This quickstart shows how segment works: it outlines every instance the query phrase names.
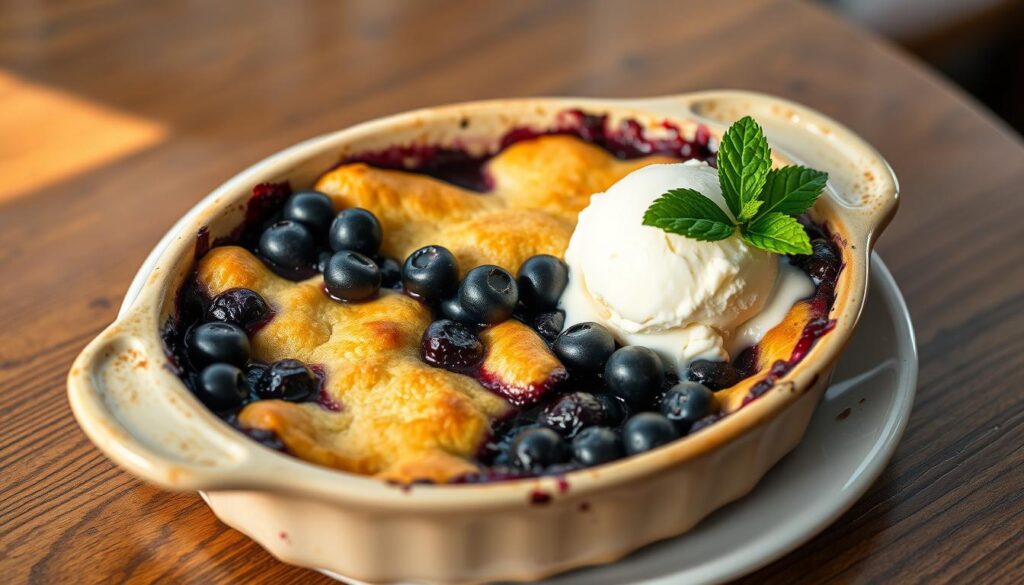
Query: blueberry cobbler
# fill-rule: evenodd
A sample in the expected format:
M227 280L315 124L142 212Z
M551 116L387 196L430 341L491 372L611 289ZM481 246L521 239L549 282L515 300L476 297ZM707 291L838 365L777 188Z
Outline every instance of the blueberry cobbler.
M173 364L188 388L219 417L259 442L307 461L396 482L465 483L564 473L645 452L706 428L766 393L833 325L828 316L842 263L838 246L823 225L813 224L805 213L826 185L824 172L775 164L758 124L748 117L734 124L717 143L702 126L689 137L669 123L652 139L633 120L611 125L604 116L565 111L551 130L511 130L488 157L440 146L399 147L349 157L309 186L255 185L244 222L231 237L210 246L202 233L194 273L184 284L163 336Z

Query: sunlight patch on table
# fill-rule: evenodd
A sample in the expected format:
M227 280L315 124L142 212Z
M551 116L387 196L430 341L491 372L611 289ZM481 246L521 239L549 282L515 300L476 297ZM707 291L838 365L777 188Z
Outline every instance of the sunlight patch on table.
M0 69L0 187L0 202L7 201L108 163L158 143L168 135L168 129L159 123L116 110L63 91L37 84Z

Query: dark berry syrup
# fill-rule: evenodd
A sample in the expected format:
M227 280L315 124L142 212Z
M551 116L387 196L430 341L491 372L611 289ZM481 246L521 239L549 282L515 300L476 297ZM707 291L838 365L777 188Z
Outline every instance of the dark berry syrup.
M462 148L436 145L397 146L375 151L364 152L342 159L338 165L361 162L380 168L397 169L424 174L483 194L493 188L493 180L486 172L486 162L501 151L516 143L544 136L557 135L573 136L604 149L619 159L633 159L646 156L661 155L685 160L698 159L715 166L715 153L711 149L709 132L705 126L699 126L693 139L685 139L678 125L668 121L661 122L665 136L649 139L638 121L627 118L614 127L609 126L607 115L588 113L581 110L568 110L557 115L555 123L547 128L518 127L510 130L500 139L498 149L484 155L472 155Z

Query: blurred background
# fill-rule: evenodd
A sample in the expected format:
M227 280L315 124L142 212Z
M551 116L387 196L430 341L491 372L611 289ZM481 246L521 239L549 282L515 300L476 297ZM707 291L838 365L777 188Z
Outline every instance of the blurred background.
M823 109L872 139L871 126L885 104L874 99L861 103L844 86L887 83L863 37L823 38L813 22L791 23L800 36L795 39L780 15L802 0L693 0L681 2L590 0L520 1L515 3L377 0L245 0L0 0L0 178L0 203L160 145L189 151L178 155L180 164L209 170L211 187L228 171L306 137L393 112L455 101L529 95L645 96L718 87L751 89L781 95ZM1024 131L1024 0L803 0L806 5L883 36L926 62L1020 132ZM726 68L714 47L751 52L752 58ZM760 28L728 26L742 17L761 23Z
M1019 132L1024 132L1024 0L819 0L826 6L845 17L893 41L934 67L990 108Z

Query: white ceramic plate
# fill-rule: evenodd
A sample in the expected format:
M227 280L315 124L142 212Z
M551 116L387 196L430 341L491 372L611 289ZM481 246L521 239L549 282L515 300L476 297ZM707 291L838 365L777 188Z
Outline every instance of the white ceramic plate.
M895 281L877 254L872 256L872 280L862 318L834 373L833 383L824 396L801 444L763 479L752 494L720 510L683 536L647 547L617 563L568 573L547 582L555 585L591 585L633 583L652 585L723 582L756 570L794 550L836 520L866 492L892 456L910 414L916 387L918 365L915 341L909 314ZM160 251L170 239L163 239L138 272L121 306L122 315L134 300ZM337 575L330 576L356 583Z

